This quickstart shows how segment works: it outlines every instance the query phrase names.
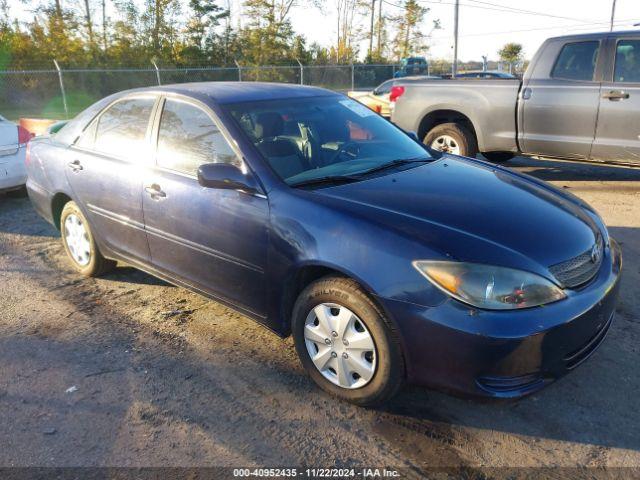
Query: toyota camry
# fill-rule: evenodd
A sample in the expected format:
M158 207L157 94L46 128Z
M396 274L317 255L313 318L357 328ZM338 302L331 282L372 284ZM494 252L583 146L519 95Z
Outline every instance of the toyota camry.
M362 405L378 404L389 399L406 382L473 396L518 397L537 391L583 363L603 341L613 319L621 269L621 251L596 212L578 198L531 177L482 161L433 151L374 112L343 95L319 88L277 84L220 82L157 87L122 92L99 101L54 134L31 141L27 155L28 191L36 211L58 228L71 264L81 275L94 276L108 272L118 260L233 307L282 336L292 335L303 367L319 386L337 397Z

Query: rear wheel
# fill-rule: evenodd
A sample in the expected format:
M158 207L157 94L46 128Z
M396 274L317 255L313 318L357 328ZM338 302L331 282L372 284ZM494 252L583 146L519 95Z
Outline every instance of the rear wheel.
M293 312L292 327L296 350L306 371L317 384L326 391L340 398L362 406L370 406L380 404L391 398L402 385L404 374L404 361L397 335L391 324L356 282L345 278L330 276L316 281L304 290L297 299Z
M88 222L74 201L67 202L62 211L60 221L60 227L63 245L67 254L71 260L74 268L83 275L89 277L98 276L109 271L116 266L116 262L105 258L100 252L96 244Z
M503 152L497 151L499 152L483 152L482 154L488 161L496 163L502 163L512 159L515 155L514 153L505 151Z
M477 142L473 133L465 126L461 124L452 122L437 125L430 130L423 139L423 143L435 150L456 155L471 157L475 157L478 152Z

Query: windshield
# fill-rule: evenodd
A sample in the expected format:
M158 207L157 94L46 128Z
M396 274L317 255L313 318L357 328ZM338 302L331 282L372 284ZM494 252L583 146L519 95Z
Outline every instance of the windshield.
M287 183L291 185L326 177L343 177L361 174L399 160L428 160L432 158L425 148L396 127L360 103L342 96L326 96L296 99L250 102L226 106L229 111L275 172Z

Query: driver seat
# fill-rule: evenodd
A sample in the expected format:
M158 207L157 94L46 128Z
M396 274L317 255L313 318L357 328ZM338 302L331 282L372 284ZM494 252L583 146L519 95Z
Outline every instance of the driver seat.
M267 159L270 165L278 175L284 179L292 177L309 169L300 150L295 142L287 138L282 136L284 132L284 123L282 118L277 112L264 112L257 115L254 125L254 130L255 136L258 140L257 147Z

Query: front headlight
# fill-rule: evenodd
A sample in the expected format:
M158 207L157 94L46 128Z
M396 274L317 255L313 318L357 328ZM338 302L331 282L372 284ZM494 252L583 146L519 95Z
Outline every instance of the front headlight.
M557 301L567 297L565 293L558 287L547 279L535 274L519 270L482 264L448 261L413 261L414 267L438 288L453 297L472 306L485 309L500 310L516 309L537 306Z

